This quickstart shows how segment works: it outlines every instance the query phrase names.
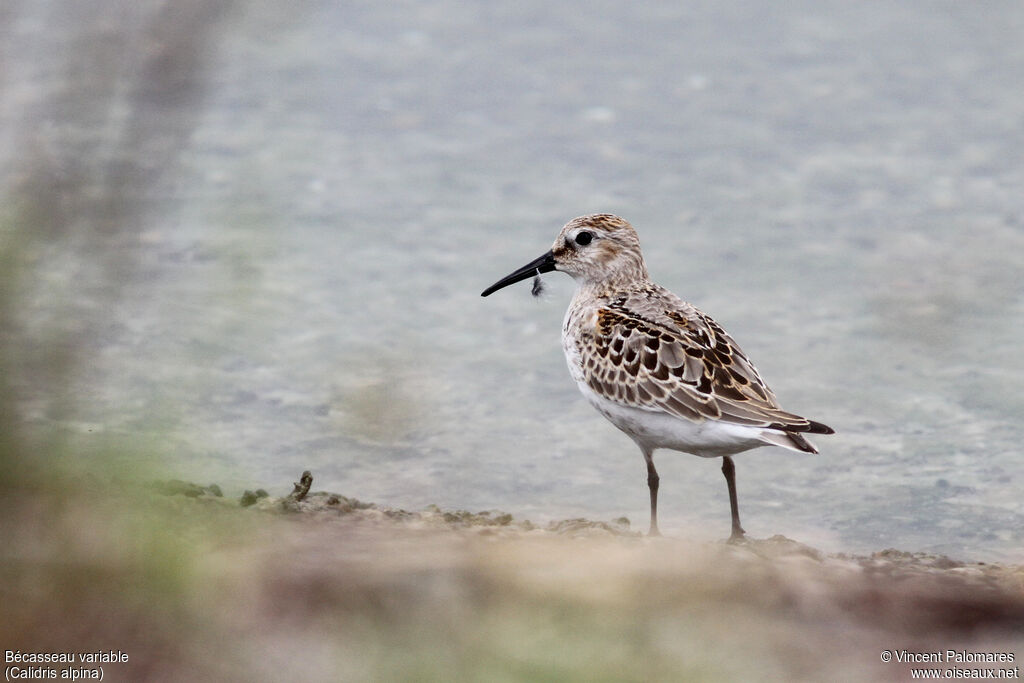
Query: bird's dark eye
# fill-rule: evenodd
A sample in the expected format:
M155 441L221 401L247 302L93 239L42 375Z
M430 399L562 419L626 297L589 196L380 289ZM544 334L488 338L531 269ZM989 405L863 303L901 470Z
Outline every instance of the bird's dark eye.
M576 235L575 240L578 245L585 246L590 244L593 238L593 234L588 231L581 231Z

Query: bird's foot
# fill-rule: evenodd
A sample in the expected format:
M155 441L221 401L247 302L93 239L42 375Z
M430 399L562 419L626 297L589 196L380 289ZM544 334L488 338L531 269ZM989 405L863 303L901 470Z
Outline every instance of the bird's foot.
M746 543L747 541L744 530L740 528L741 529L733 529L733 530L729 538L726 542L731 545L738 545Z

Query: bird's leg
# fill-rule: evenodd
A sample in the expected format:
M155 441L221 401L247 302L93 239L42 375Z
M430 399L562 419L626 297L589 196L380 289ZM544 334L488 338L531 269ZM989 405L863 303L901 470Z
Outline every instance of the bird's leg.
M742 541L744 537L745 532L740 524L735 479L735 468L733 460L730 456L723 456L722 471L726 479L729 493L732 521L732 529L729 541L731 543Z
M657 498L660 478L655 468L653 461L653 451L645 448L644 447L643 452L647 467L648 475L647 483L650 491L650 521L649 536L661 536L657 523Z

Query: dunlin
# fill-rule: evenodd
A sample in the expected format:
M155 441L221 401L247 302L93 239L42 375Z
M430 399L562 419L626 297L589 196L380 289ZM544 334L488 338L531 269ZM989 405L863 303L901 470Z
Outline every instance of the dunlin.
M738 511L733 454L768 445L817 454L803 433L832 434L832 428L781 409L773 393L738 345L711 317L650 280L635 229L623 218L605 213L578 217L565 225L549 251L482 291L482 296L542 273L558 270L571 275L578 285L563 322L562 342L570 373L587 401L638 445L646 461L650 499L650 535L658 535L657 506L659 479L653 460L654 450L664 448L710 458L722 457L732 516L731 542L744 538Z

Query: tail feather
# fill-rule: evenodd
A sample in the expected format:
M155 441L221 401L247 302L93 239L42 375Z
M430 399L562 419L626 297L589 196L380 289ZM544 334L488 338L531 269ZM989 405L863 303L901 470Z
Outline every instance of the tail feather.
M805 452L817 454L818 450L799 433L793 432L786 432L785 435L798 449Z
M789 449L810 453L817 454L818 450L798 432L790 431L778 431L767 429L760 432L760 437L763 441Z

